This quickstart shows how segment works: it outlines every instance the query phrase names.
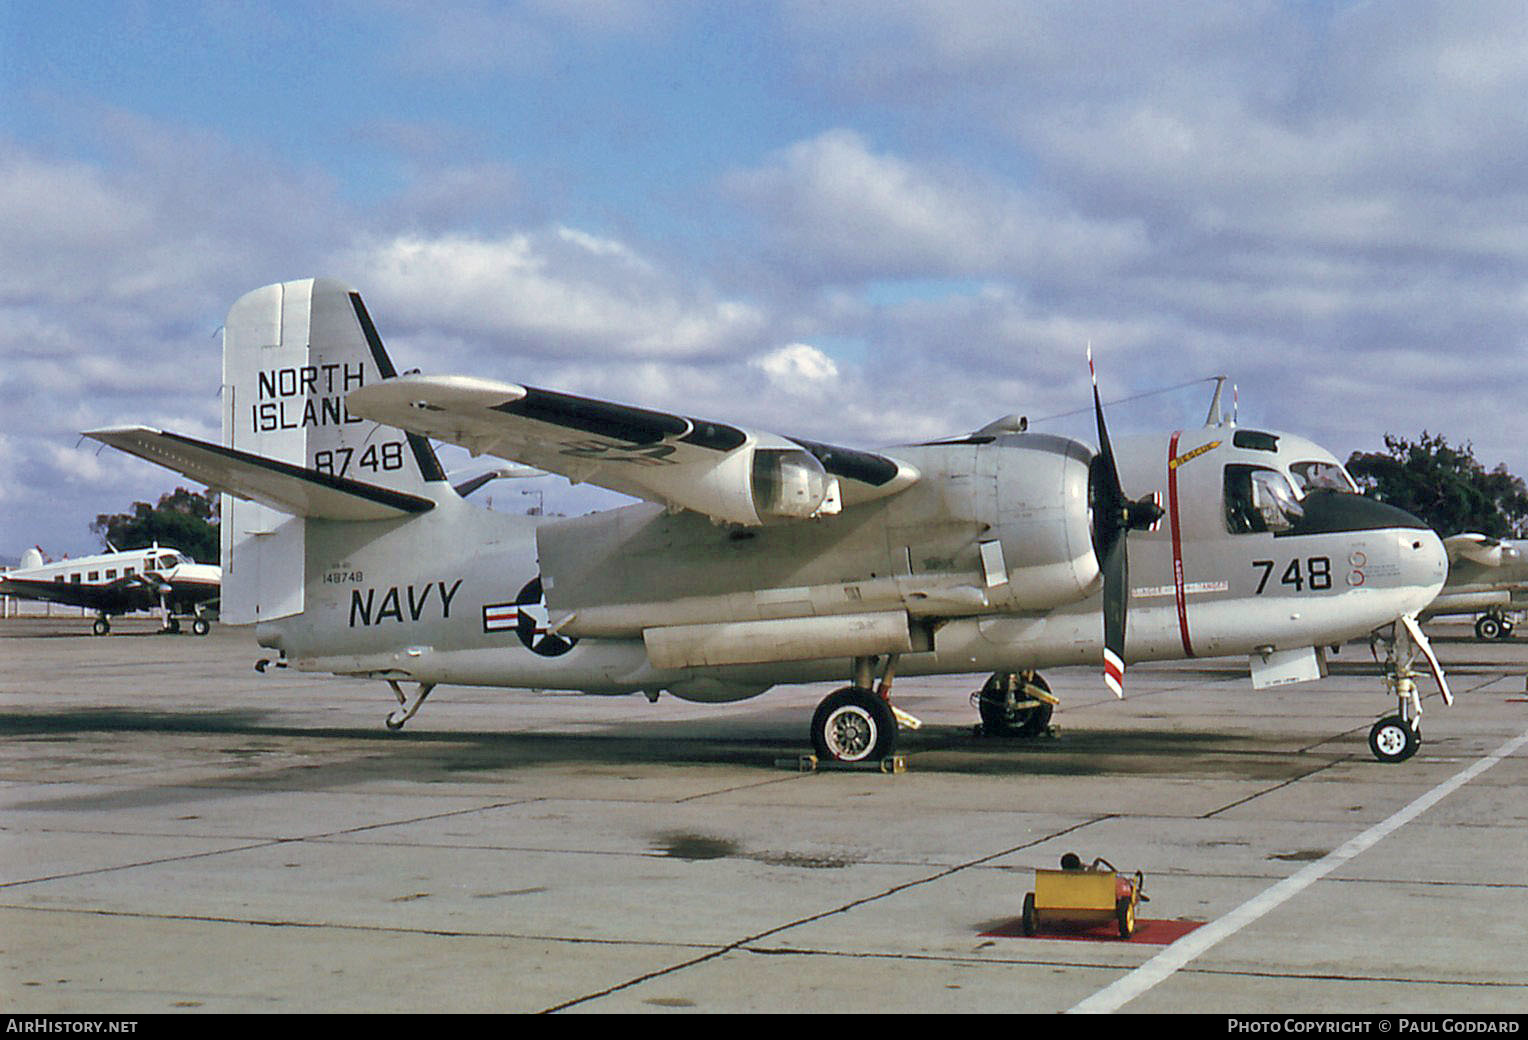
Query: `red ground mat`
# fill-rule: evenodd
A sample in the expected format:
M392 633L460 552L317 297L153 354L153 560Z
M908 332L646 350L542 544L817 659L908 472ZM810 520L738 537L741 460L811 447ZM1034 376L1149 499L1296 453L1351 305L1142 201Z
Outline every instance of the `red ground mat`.
M1055 939L1080 941L1121 942L1167 945L1201 926L1205 922L1182 920L1155 920L1137 919L1134 935L1128 941L1120 938L1117 925L1110 923L1089 927L1085 926L1067 927L1059 925L1041 928L1032 938L1024 935L1021 918L1015 918L981 933L981 937Z

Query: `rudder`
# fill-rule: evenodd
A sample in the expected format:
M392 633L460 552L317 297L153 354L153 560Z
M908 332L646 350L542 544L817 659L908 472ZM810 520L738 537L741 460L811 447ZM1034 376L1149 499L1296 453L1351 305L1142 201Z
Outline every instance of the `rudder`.
M227 447L339 477L417 495L446 480L429 440L350 415L344 395L361 386L397 375L359 293L340 281L308 279L270 285L243 295L229 311L223 334L223 443ZM225 495L222 504L222 617L232 624L266 621L303 611L307 521L258 504Z

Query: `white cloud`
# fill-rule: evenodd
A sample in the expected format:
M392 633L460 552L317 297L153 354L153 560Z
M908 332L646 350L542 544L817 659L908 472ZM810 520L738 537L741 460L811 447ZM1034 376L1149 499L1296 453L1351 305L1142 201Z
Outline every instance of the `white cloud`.
M764 371L778 385L789 388L806 386L815 389L823 384L837 381L839 377L839 368L832 358L811 345L803 343L792 343L754 358L751 363Z
M48 99L49 144L0 142L0 407L6 408L0 552L53 534L62 515L89 517L173 487L176 477L122 458L102 469L67 457L84 426L142 420L200 433L218 428L216 327L232 300L260 284L321 273L346 279L363 292L399 364L505 378L843 443L873 445L971 430L1007 412L1052 415L1087 405L1083 344L1093 341L1110 397L1226 371L1241 385L1244 417L1310 433L1340 452L1427 427L1527 473L1521 415L1528 351L1528 106L1528 26L1517 3L1237 4L1117 5L1005 0L795 3L747 22L777 78L766 95L686 95L703 73L730 69L722 39L673 84L648 68L701 53L664 48L725 19L599 0L541 0L502 12L482 3L423 16L398 4L371 9L381 30L411 42L410 61L442 102L398 111L345 95L347 156L289 160L301 130L201 129L90 101ZM556 90L571 133L557 148L522 135L537 122L500 117L510 76L525 98ZM613 154L597 139L613 105L642 122ZM632 78L619 99L590 74L608 57ZM1200 420L1208 397L1196 389L1181 418ZM719 201L693 189L706 176L722 186Z
M536 356L630 356L690 358L724 355L752 342L764 326L764 315L751 304L684 291L623 244L565 227L548 234L520 232L494 237L464 234L395 237L358 246L344 253L339 263L366 295L386 300L390 310L415 325L458 331L464 340L482 340L507 353Z
M765 166L730 174L724 187L759 214L765 235L776 240L779 260L831 281L907 277L916 278L1001 273L1014 278L1047 278L1084 266L1095 273L1111 270L1143 254L1143 228L1134 220L1087 220L1041 194L1022 190L999 179L940 163L919 164L888 153L876 153L860 134L841 128L798 142L770 156Z

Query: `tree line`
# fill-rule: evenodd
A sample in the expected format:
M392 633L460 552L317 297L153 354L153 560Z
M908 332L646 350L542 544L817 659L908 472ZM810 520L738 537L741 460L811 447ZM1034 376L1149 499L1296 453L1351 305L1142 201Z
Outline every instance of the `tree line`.
M89 529L100 538L105 546L121 550L140 548L156 543L178 549L200 563L218 564L220 552L218 520L219 514L219 495L209 490L198 492L179 487L161 496L155 506L143 501L134 503L128 512L113 514L99 514Z
M1444 437L1423 432L1416 441L1387 433L1384 452L1353 452L1345 466L1367 495L1410 512L1443 536L1463 533L1477 533L1493 537L1523 537L1528 534L1528 487L1502 463L1488 471L1474 456L1471 444L1450 445Z

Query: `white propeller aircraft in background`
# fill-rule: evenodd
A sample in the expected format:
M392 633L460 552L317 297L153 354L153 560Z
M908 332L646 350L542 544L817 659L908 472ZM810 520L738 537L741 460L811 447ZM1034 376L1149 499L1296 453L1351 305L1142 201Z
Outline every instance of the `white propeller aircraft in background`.
M1410 665L1427 646L1413 619L1441 589L1448 565L1440 540L1413 516L1361 497L1333 454L1302 438L1212 421L1204 427L1110 443L1095 386L1099 450L1004 419L967 436L873 452L473 376L397 375L358 292L329 279L268 285L238 300L224 329L223 444L140 426L95 430L90 436L229 493L222 510L225 621L257 624L257 640L297 668L387 680L400 704L387 723L400 728L438 684L526 687L722 702L757 696L775 684L847 679L817 707L809 731L818 755L846 762L882 757L893 749L900 720L889 698L894 676L992 672L978 703L985 726L999 732L1029 732L1054 702L1039 669L1103 660L1106 683L1121 692L1126 662L1247 654L1255 687L1319 678L1326 647L1397 624L1387 671L1401 708L1370 733L1376 755L1395 761L1417 750L1420 706ZM430 438L632 495L638 504L573 518L502 515L463 500L443 474Z
M110 617L137 611L158 610L167 631L178 632L180 620L189 618L195 635L205 635L211 626L203 614L203 607L220 595L220 567L197 563L177 549L159 546L157 542L149 548L120 551L48 562L38 548L26 550L17 568L0 574L0 594L85 608L97 614L92 631L100 636L110 632Z

